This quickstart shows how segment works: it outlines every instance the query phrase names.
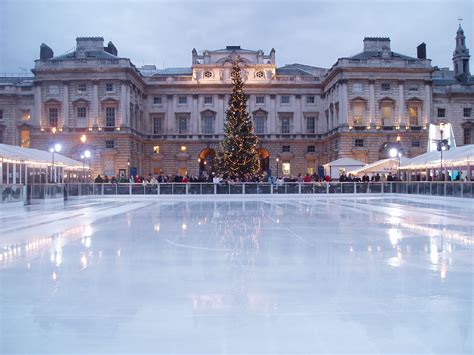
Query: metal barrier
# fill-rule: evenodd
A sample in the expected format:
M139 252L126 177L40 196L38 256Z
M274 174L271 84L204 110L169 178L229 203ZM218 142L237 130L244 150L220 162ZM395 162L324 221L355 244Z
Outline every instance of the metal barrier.
M353 195L362 194L399 194L474 198L474 182L450 181L448 182L372 182L368 183L352 182L340 182L282 183L278 184L264 183L170 183L148 184L131 184L127 183L113 184L76 183L66 184L43 184L13 185L0 185L0 191L2 195L2 203L23 201L27 204L43 200L66 199L83 196L140 195L263 195L300 195L349 194Z

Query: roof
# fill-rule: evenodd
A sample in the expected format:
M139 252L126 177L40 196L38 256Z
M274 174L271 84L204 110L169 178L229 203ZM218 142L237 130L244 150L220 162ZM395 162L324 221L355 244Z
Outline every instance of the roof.
M362 167L362 166L366 165L366 163L350 158L343 157L345 158L340 158L331 162L330 162L324 165L327 166L358 166Z
M276 75L288 75L309 76L318 76L322 74L328 70L323 68L306 65L302 64L295 63L293 64L288 64L282 67L276 69Z
M156 69L156 67L152 66L146 66L138 69L142 75L147 76L161 75L166 76L170 76L177 75L175 76L186 75L192 75L192 68L190 67L174 68Z
M386 59L382 56L383 51L364 51L360 53L350 57L347 58L350 59L355 59L360 60L376 58L382 58ZM404 55L394 52L390 52L390 58L394 59L411 60L421 60L417 58Z
M21 75L17 76L1 77L0 78L0 83L3 84L14 84L31 85L34 79L34 77L30 77L20 76Z
M31 164L35 164L49 166L52 164L52 153L50 152L36 149L26 148L4 144L0 144L0 158L3 160L8 160L23 161L28 162ZM59 154L55 153L54 157L55 165L78 169L83 169L83 163L64 156Z
M443 166L457 166L474 165L474 144L451 148L452 149L448 150L443 152ZM428 168L433 168L440 167L441 163L441 154L437 151L431 151L433 152L428 152L413 158L401 165L401 169Z
M259 52L257 50L253 50L241 48L240 46L226 46L226 48L214 50L208 50L208 52L222 52L237 51L250 52L255 53Z
M110 53L103 51L87 51L86 54L85 59L89 58L104 59L117 59L120 58ZM54 57L48 60L57 60L72 59L77 58L76 54L76 50L68 53Z
M368 173L379 173L396 171L399 166L399 162L398 158L389 158L387 159L382 159L366 165L358 169L349 172L349 173L357 175ZM404 157L400 157L400 164L406 163L411 159Z

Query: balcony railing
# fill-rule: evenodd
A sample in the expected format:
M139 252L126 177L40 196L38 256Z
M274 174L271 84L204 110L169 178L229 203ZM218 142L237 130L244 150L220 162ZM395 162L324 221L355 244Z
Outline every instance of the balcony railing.
M66 199L85 196L166 195L299 195L331 195L342 194L346 195L371 194L398 194L455 197L464 198L474 198L474 182L453 181L445 182L373 182L367 183L341 182L284 183L280 184L262 183L170 183L148 184L130 184L126 183L114 184L73 183L69 184L30 184L26 186L22 185L0 185L1 203L20 202L28 204L36 201L58 199Z

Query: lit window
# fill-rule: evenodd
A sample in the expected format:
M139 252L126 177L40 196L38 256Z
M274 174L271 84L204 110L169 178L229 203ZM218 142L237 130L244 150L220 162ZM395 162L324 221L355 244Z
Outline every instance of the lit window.
M30 146L30 130L28 129L24 129L20 131L20 139L21 141L20 146L24 148L29 148Z
M282 171L283 175L288 176L291 174L290 163L288 162L283 162L282 165Z
M281 133L284 134L289 134L290 132L290 117L286 116L285 116L281 118Z
M256 104L264 104L265 102L265 97L263 96L256 96Z
M23 121L29 121L31 118L30 111L28 110L21 110L21 117Z
M213 102L213 97L211 96L205 96L204 99L204 104L212 104Z
M310 117L306 117L307 131L307 133L315 133L315 117L311 116Z
M159 154L160 152L160 146L154 146L153 148L153 152L156 154Z
M409 113L409 117L410 125L415 126L419 125L418 114L419 116L418 111L419 113L418 107L410 106L408 110Z
M183 145L183 146L180 147L180 149L182 152L186 152L187 151L187 147Z
M180 96L178 99L178 104L187 104L187 97L185 96Z
M315 102L315 97L313 96L307 96L306 99L306 103L309 104L314 104Z
M57 127L58 125L58 108L49 108L48 113L49 127Z
M354 125L362 125L363 123L364 118L365 114L365 103L355 103L352 108L353 120Z
M437 117L440 118L444 118L446 114L446 109L444 108L438 108L437 111Z
M114 91L114 87L113 83L106 83L106 90L107 92L111 92Z
M115 127L115 108L113 107L107 107L106 110L106 127Z
M154 105L158 105L162 104L162 100L161 96L154 96L153 99L153 103Z
M290 102L290 96L286 95L282 95L284 96L281 96L280 100L281 104L289 104Z
M381 113L382 125L385 126L391 126L393 125L392 120L392 112L393 110L392 105L383 105L381 108Z

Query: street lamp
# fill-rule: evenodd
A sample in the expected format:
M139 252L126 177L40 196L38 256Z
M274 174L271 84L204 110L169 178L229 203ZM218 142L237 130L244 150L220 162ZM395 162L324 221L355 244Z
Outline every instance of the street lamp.
M85 159L90 159L91 153L89 150L87 150L80 156L83 163L83 176L84 182L86 182L85 165ZM90 161L89 163L89 169L90 167Z
M55 163L54 159L55 155L53 154L60 152L62 148L62 145L58 143L57 142L54 146L49 149L49 150L52 154L52 165L51 174L53 182L56 182L57 178L57 176L56 172L54 168Z
M397 157L398 159L397 179L401 180L400 179L400 162L402 154L401 150L398 149L394 147L389 150L389 155L392 159L393 158Z
M130 159L127 160L128 171L128 175L129 181L131 179L130 172Z
M279 158L277 155L276 160L276 168L277 166L276 173L276 177L278 180L279 174Z
M440 126L440 139L433 140L436 142L437 149L440 153L440 168L441 176L443 176L443 151L449 150L451 148L447 139L443 139L444 127L444 123L440 123L439 128ZM446 180L446 176L444 176L443 180Z
M84 133L80 138L81 141L84 145L85 141L86 143L87 137Z

